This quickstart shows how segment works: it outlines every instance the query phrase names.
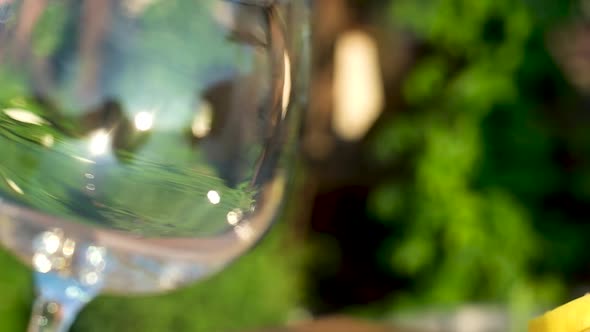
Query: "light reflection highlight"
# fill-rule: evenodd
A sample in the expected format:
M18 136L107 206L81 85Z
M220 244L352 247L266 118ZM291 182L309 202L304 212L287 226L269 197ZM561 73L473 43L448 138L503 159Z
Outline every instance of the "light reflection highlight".
M61 238L56 233L52 232L45 232L42 236L42 244L45 251L49 254L53 254L57 252L61 244Z
M105 248L96 246L84 246L78 250L79 245L73 239L66 237L61 230L57 229L45 232L36 237L33 245L35 251L32 261L33 266L39 273L46 273L55 272L61 275L74 276L78 282L86 286L94 286L102 281L107 262L107 253Z
M284 54L284 67L285 73L283 89L282 104L282 118L284 119L286 116L289 104L290 104L291 90L292 89L291 64L290 58L286 51Z
M38 326L43 327L47 326L49 322L47 317L43 316L40 316L37 322Z
M342 139L352 141L358 140L365 136L377 119L383 110L385 99L383 88L377 43L369 34L361 31L352 31L345 34L337 41L334 64L335 68L333 95L334 99L333 129Z
M54 137L48 133L41 138L41 144L46 147L49 148L53 146L55 141Z
M66 295L70 298L76 298L74 299L80 298L82 297L84 293L78 287L74 286L70 286L66 288Z
M41 273L48 273L52 268L52 263L48 257L44 254L40 253L36 253L33 257L33 265L36 270Z
M6 179L6 181L9 187L15 192L21 195L24 195L24 191L13 181L9 179Z
M152 129L154 124L154 116L152 113L143 111L137 114L134 119L134 122L136 129L143 132L148 131Z
M62 250L63 254L63 255L67 257L72 256L75 251L76 243L74 240L70 239L66 239L64 242Z
M252 227L249 223L243 223L233 228L237 236L243 241L249 241L253 239L255 234L254 230Z
M36 114L30 111L22 109L10 108L3 111L7 116L16 121L23 123L35 125L39 126L48 124L49 123Z
M207 197L211 204L216 205L220 203L221 201L221 197L219 193L216 191L212 190L207 193Z
M236 19L231 5L225 2L217 2L213 10L213 15L218 24L227 29L233 29L236 24Z
M235 226L239 224L243 217L243 213L241 209L235 209L227 213L227 216L226 217L227 221L230 225Z
M93 266L97 268L101 269L103 268L105 263L104 259L105 253L105 249L100 247L90 246L87 250L86 257L89 263Z
M78 156L71 155L73 156L70 156L77 160L83 163L91 164L95 164L96 163L92 160Z
M173 289L183 280L184 272L180 267L172 264L164 268L161 274L160 279L160 286L164 289Z
M191 129L194 136L198 138L202 138L206 136L210 133L212 127L213 113L212 105L209 102L203 101L200 107L197 111L192 124Z
M83 277L84 277L84 284L89 285L95 285L99 280L99 275L95 272L88 272L90 273L86 273Z
M83 285L88 286L93 286L100 282L102 279L103 272L106 266L106 249L102 247L90 246L86 249L84 264L81 269L79 273L79 278Z
M111 138L108 132L104 128L96 131L92 134L90 139L89 150L92 155L95 156L106 154L109 150L111 142Z

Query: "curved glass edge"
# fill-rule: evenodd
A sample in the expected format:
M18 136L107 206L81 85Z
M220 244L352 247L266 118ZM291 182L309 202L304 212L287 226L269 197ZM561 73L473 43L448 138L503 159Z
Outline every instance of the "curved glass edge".
M98 228L54 218L0 201L0 243L17 255L24 262L38 270L50 272L51 265L46 269L37 264L51 264L44 260L40 262L35 261L39 254L39 238L45 236L49 236L50 246L66 250L68 240L76 247L88 247L105 248L108 252L106 269L104 273L104 291L111 293L148 293L174 289L184 284L198 280L219 270L248 249L262 237L273 221L279 207L268 204L251 218L237 225L229 231L216 237L206 238L142 238L116 231ZM279 202L275 197L284 195L285 177L279 175L274 182L269 184L266 196L261 198ZM78 274L82 271L69 271Z
M104 272L103 289L105 293L117 294L152 293L175 289L185 284L199 280L218 271L251 247L266 233L273 222L283 199L288 180L284 174L277 174L274 180L266 184L265 194L258 199L266 200L269 204L260 204L263 208L252 215L250 219L236 225L227 232L211 238L144 238L125 233L72 222L38 213L0 200L0 244L10 250L24 262L39 271L35 265L36 243L43 234L63 234L63 241L72 240L84 247L94 246L108 249L108 263ZM307 95L310 60L310 47L309 6L308 1L289 1L277 0L282 12L290 14L284 17L289 25L297 25L297 29L291 30L292 36L288 36L290 44L290 65L298 70L294 73L289 116L297 117L294 121L300 122L303 116L302 111L307 103ZM290 134L288 139L297 139L299 132ZM67 243L61 242L60 249L66 247Z

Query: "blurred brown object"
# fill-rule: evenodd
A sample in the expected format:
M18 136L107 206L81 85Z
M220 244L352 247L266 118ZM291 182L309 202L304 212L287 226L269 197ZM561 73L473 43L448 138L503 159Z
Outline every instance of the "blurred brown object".
M317 176L322 185L349 183L366 177L374 166L363 158L366 152L364 142L367 133L352 141L343 139L333 128L337 105L335 88L339 71L346 67L337 67L335 61L343 38L352 34L361 35L376 47L378 80L385 94L384 107L381 113L394 113L399 103L398 91L415 53L414 44L409 36L389 24L383 13L387 11L388 2L376 0L367 1L333 0L329 1L314 1L313 35L312 44L313 54L309 112L307 112L302 145L304 154L312 172ZM339 100L340 104L351 103L351 100ZM362 48L359 52L366 55L366 48ZM370 62L363 62L364 66Z
M550 33L548 40L550 50L556 61L563 71L566 77L582 94L590 95L590 24L587 22L575 22L575 23L559 27Z
M419 332L417 331L412 331L405 329L401 329L390 326L380 325L374 323L352 319L353 318L335 317L302 324L290 327L274 328L258 331L255 332Z
M375 257L375 253L385 247L389 231L383 223L377 223L369 219L366 206L371 188L380 184L388 174L397 173L398 169L373 161L372 152L376 132L404 109L402 85L421 51L421 45L409 34L399 29L390 20L389 10L390 2L379 0L330 0L326 1L313 1L312 20L312 73L309 111L306 113L300 155L306 166L305 179L291 195L299 200L297 206L290 215L293 223L291 235L321 249L321 254L312 260L307 267L309 276L307 293L310 311L316 315L336 315L348 308L386 300L400 285ZM362 119L369 127L363 126L366 131L354 140L346 139L335 128L335 120L338 116L337 104L346 105L346 98L356 95L343 93L337 88L337 81L347 81L342 69L355 68L382 86L383 97L382 112L369 121ZM343 52L342 42L360 34L364 41L360 52ZM370 56L371 61L345 61L334 61L344 53ZM325 326L323 321L310 326L302 325L298 329L282 331L321 331ZM365 112L364 107L356 107L356 116ZM358 126L358 121L348 121ZM334 101L341 96L339 104ZM346 123L337 127L346 127Z

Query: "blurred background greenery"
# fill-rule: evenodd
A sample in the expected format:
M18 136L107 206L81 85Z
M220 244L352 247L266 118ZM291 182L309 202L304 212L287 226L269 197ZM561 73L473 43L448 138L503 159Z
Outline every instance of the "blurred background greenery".
M301 148L302 171L291 196L291 208L282 222L261 245L220 274L194 286L163 295L135 298L103 296L89 306L75 325L73 331L230 331L282 325L311 317L344 313L388 321L397 320L405 313L421 317L432 310L445 313L472 303L496 307L509 323L498 329L524 330L524 322L534 314L590 291L590 253L586 246L590 200L590 56L590 2L573 0L389 0L321 0L314 3L314 58L311 104ZM358 135L348 136L342 128L352 128L354 121L336 127L345 105L356 105L354 100L337 101L343 97L334 92L340 75L339 54L343 41L352 32L374 46L379 65L376 78L383 93L377 96L376 113L370 120L361 108L356 123L368 122ZM0 253L0 332L25 330L32 294L29 271L7 253Z

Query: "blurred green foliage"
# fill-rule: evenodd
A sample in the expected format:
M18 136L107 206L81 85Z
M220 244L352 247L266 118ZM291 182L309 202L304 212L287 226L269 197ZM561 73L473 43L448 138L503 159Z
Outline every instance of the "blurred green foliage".
M33 297L32 284L32 275L29 269L18 263L12 254L0 249L0 267L2 271L0 274L0 292L1 296L0 305L0 331L21 331L25 330L31 306L31 302Z
M371 213L403 235L393 238L386 248L389 266L395 274L406 277L413 287L396 295L394 303L400 307L420 305L445 306L471 301L506 303L517 320L563 299L576 274L584 273L588 257L581 249L588 226L581 222L582 215L567 214L563 205L546 203L555 195L590 202L586 181L579 185L582 175L571 173L556 156L560 150L579 155L590 149L588 140L579 140L588 124L579 125L579 134L569 130L560 131L553 121L565 115L564 108L572 106L573 91L563 78L550 56L545 34L576 11L571 1L555 1L545 7L539 2L525 2L505 0L393 0L391 11L396 26L409 34L419 43L420 57L403 86L403 99L408 106L380 129L373 145L373 155L382 163L405 164L407 172L392 177L375 190L370 201ZM577 172L589 174L582 162Z

